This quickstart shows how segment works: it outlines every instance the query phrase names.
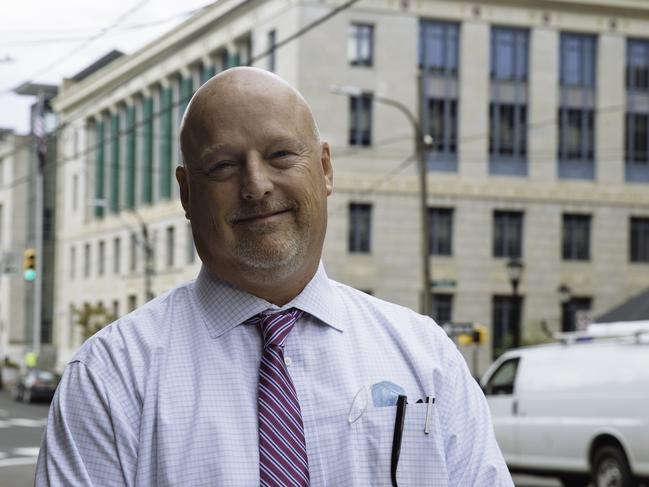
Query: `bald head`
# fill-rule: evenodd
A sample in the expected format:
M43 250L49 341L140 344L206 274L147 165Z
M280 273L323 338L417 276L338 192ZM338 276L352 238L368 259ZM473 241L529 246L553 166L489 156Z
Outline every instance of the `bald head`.
M227 125L228 118L245 119L254 127L259 117L255 116L260 113L277 113L277 124L298 127L306 145L320 144L320 135L312 113L306 101L300 93L279 76L259 68L247 67L235 67L222 72L213 77L200 87L189 103L182 121L180 131L180 147L184 163L188 168L195 169L198 163L212 151L214 147L206 146L204 141L210 139L211 131L223 125L214 123L220 121ZM256 130L265 130L262 126Z

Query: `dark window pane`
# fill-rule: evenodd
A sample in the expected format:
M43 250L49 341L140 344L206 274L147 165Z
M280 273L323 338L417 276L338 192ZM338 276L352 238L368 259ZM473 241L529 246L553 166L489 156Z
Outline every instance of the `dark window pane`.
M492 297L492 330L493 336L492 340L493 354L495 358L508 349L514 347L515 335L514 327L517 320L514 297L510 295L497 295ZM518 296L518 313L522 316L523 302L522 297Z
M369 96L352 96L350 99L350 128L349 141L350 145L356 145L367 146L371 145L372 113L372 98Z
M562 252L564 260L590 260L590 231L591 219L590 215L586 215L564 214L563 219L563 247Z
M627 88L645 91L649 89L649 41L641 40L629 40L627 47Z
M649 263L649 217L632 217L630 220L630 262L640 262Z
M428 131L433 139L432 147L436 152L453 153L456 151L457 139L457 104L456 100L448 99L429 99L427 107L428 111L428 120L429 124Z
M649 114L635 113L627 113L626 124L627 135L626 138L626 162L633 163L645 164L649 163Z
M372 204L363 204L351 203L349 207L349 252L357 252L366 253L370 252L371 232L371 220Z
M430 226L430 246L429 253L433 255L452 255L453 212L452 208L429 208L428 211Z
M584 109L562 108L559 111L559 158L562 160L582 160L592 161L594 157L594 114L592 109Z
M519 258L522 256L523 218L523 212L499 211L494 211L494 230L493 253L494 257L500 257Z
M432 296L431 317L440 325L452 321L452 314L453 294L433 294Z

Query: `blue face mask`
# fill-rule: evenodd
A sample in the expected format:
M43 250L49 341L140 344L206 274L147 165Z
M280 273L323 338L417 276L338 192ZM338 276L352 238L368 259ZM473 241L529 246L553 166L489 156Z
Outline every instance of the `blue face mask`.
M405 390L401 387L389 381L382 381L371 386L371 390L372 400L374 407L382 407L393 406L397 404L398 395L406 395Z

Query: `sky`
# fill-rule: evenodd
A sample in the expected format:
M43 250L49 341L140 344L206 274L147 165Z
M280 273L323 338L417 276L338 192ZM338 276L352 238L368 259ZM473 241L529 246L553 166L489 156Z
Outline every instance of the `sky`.
M10 128L21 134L29 132L29 107L34 101L32 97L15 95L11 92L25 81L60 85L62 79L74 75L114 48L129 54L165 33L187 18L190 14L213 2L209 0L112 0L105 2L82 0L3 0L0 18L0 128Z

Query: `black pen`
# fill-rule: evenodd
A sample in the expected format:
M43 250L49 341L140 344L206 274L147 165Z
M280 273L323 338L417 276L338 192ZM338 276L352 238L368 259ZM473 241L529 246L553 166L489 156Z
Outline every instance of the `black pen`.
M397 470L399 459L406 411L407 397L403 395L398 396L393 437L391 460L391 478L393 487L398 487L397 482Z

